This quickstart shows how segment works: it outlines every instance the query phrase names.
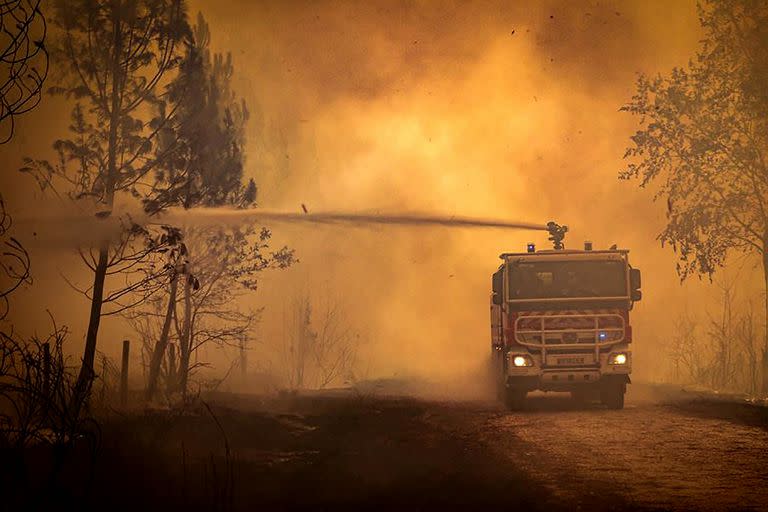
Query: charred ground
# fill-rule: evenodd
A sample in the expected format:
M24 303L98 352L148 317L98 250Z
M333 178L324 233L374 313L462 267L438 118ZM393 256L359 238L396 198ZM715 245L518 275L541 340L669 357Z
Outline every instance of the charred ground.
M532 396L526 411L510 414L492 401L445 402L404 397L386 397L345 392L306 396L261 397L220 393L188 409L144 411L112 416L102 422L96 450L85 437L70 453L52 453L41 447L30 449L25 458L27 478L2 478L18 506L45 508L53 503L90 509L245 510L258 506L286 508L374 508L398 506L410 509L490 507L534 510L761 509L768 505L760 469L768 462L768 413L761 407L635 385L625 411L608 411L597 405L578 406L561 395ZM48 479L53 461L61 463L55 479Z

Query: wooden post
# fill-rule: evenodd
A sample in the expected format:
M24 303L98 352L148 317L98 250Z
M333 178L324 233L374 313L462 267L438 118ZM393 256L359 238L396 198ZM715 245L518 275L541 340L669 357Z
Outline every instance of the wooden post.
M241 384L245 387L247 382L247 354L245 350L244 342L241 341L240 346L240 358L241 380L242 380Z
M122 357L120 383L120 402L123 407L127 404L128 373L129 365L129 356L130 344L129 340L124 340L123 342Z
M100 402L103 408L105 406L106 390L108 374L108 361L106 356L102 354L102 363L101 382L102 384L100 394Z
M171 392L176 389L177 385L176 358L176 352L175 345L171 343L168 347L168 377L167 388L169 392Z

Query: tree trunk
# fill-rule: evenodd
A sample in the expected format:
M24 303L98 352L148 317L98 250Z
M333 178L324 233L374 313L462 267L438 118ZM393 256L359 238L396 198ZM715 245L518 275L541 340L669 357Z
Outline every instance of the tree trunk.
M100 323L105 279L108 265L108 242L103 242L99 250L99 256L94 278L90 316L81 368L78 377L73 398L75 409L79 414L79 409L86 402L94 376L94 364L98 331Z
M189 371L190 358L192 347L192 336L191 313L192 304L191 297L191 285L189 276L186 276L184 287L184 315L180 345L179 383L179 389L184 396L186 394Z
M108 268L108 262L109 242L105 240L100 244L98 261L94 274L93 291L89 321L82 363L74 393L76 415L87 399L94 376L94 362L103 301L104 284ZM120 113L122 80L121 75L121 2L117 1L113 5L112 12L113 30L112 81L110 94L111 106L109 124L108 159L107 175L105 180L104 201L107 211L111 213L114 201L117 173L117 158L118 128Z
M241 340L239 344L240 354L240 360L241 382L242 390L245 390L247 385L247 353L245 349L245 342Z
M150 369L148 383L146 393L146 399L151 401L156 391L163 357L168 344L168 340L177 292L178 275L174 275L171 281L168 305L161 334L154 348L150 364Z
M762 356L762 383L761 390L763 395L768 395L768 232L764 238L762 259L763 261L764 293L765 293L764 302L764 314L763 318L764 322L764 340Z

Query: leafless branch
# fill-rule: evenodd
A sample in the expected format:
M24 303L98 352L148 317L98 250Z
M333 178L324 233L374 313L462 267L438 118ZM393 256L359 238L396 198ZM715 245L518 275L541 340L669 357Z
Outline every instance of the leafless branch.
M6 143L12 139L15 129L16 117L28 112L41 102L43 84L47 78L49 67L49 55L45 45L47 30L46 20L39 8L42 0L6 0L0 3L0 144Z

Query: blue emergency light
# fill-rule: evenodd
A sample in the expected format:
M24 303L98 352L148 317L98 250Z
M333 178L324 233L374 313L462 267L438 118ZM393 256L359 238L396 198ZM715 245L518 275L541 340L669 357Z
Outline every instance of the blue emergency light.
M533 243L528 243L527 246L527 252L530 253L534 253L535 251L535 244Z

